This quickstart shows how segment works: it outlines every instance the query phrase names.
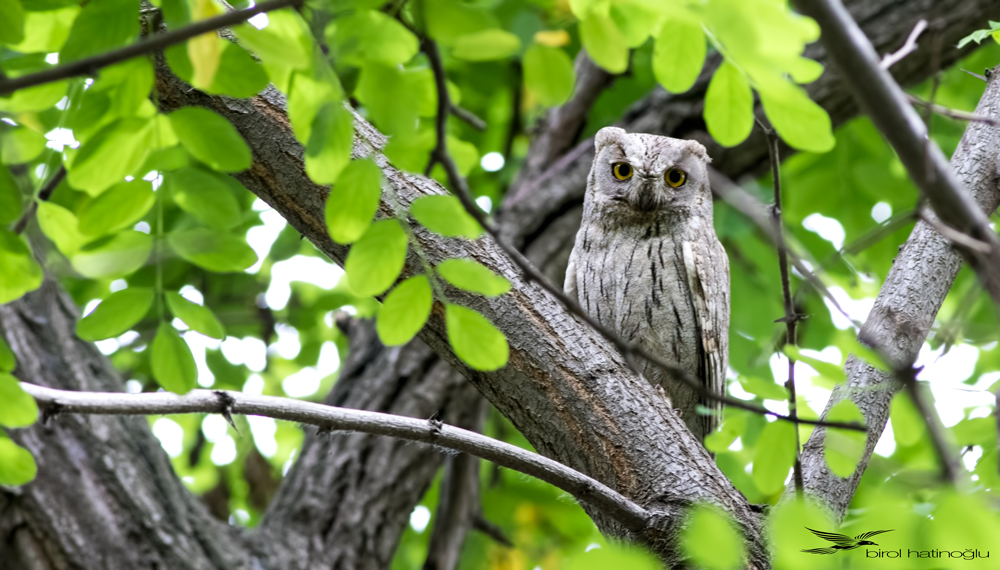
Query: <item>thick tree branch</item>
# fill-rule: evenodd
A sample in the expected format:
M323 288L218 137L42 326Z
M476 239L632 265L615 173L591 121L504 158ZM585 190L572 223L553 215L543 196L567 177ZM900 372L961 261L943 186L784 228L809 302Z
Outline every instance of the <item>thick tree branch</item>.
M839 0L797 0L796 4L805 14L815 19L822 30L821 40L838 68L848 72L843 74L844 80L853 91L861 107L893 147L914 181L942 221L953 228L989 245L989 253L982 253L955 242L995 302L1000 304L1000 240L990 226L987 217L964 188L935 143L927 139L927 130L919 116L907 102L905 94L879 62L874 48Z
M148 415L202 413L223 413L262 416L316 426L325 431L353 431L394 437L430 444L479 457L532 476L558 487L584 502L590 503L634 532L644 529L649 520L649 513L604 484L548 458L473 432L438 422L367 411L346 409L287 398L249 395L227 391L195 390L183 395L164 392L133 394L108 392L77 392L53 389L21 381L21 388L36 399L43 414L52 415L71 413L98 415Z
M18 77L0 80L0 95L5 95L21 89L79 76L92 75L102 68L139 56L152 54L200 35L244 22L256 15L290 6L300 6L303 0L270 0L246 9L233 11L195 23L174 31L153 35L128 46L116 50L75 61L39 72Z

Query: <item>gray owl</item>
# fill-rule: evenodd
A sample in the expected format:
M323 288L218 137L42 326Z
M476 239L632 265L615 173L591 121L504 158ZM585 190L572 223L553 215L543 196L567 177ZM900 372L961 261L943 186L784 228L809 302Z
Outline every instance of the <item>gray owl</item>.
M582 223L570 258L564 288L598 322L663 360L677 364L713 393L724 395L727 365L730 300L730 276L727 256L713 229L713 203L707 173L708 156L704 147L696 142L646 134L630 134L619 128L609 126L596 133L596 154L588 179ZM640 371L653 385L660 385L695 436L701 439L716 427L721 406L678 381L656 365L637 359ZM712 415L697 412L698 405L714 410Z

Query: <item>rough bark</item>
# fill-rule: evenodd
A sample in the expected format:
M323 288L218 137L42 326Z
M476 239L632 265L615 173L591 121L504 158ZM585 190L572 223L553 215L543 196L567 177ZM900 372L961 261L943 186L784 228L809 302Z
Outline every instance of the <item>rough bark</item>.
M924 222L919 222L901 249L878 295L874 306L859 334L860 341L879 347L896 366L912 366L934 322L936 316L962 265L962 258L949 241ZM870 457L888 419L891 400L898 386L891 375L875 368L852 355L845 364L849 382L835 389L823 415L827 414L834 404L846 398L855 402L864 414L869 429L864 457L852 477L840 478L830 472L824 458L823 444L826 429L817 428L803 447L802 459L806 493L830 508L838 519L844 516ZM989 214L1000 206L1000 127L970 122L950 163L954 172L982 209ZM994 71L976 110L977 115L1000 118L1000 80L998 67Z
M212 518L200 500L184 488L144 417L56 415L47 423L9 432L14 440L31 451L39 467L35 481L17 489L0 491L0 569L73 569L88 570L122 568L230 569L257 567L259 552L239 529ZM13 303L0 306L0 327L18 360L17 377L51 388L97 391L122 391L123 383L111 364L92 344L77 339L74 326L79 312L72 300L49 280L38 290Z

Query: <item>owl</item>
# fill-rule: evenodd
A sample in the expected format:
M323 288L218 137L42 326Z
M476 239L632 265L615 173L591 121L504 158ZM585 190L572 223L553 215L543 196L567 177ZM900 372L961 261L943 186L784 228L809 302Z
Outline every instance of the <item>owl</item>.
M594 139L596 153L588 179L582 222L569 260L564 290L601 324L663 360L677 364L712 393L724 395L727 365L730 300L730 276L727 256L714 231L712 198L707 171L708 157L705 148L697 142L645 134L630 134L617 127L603 128ZM637 358L640 373L650 382L661 387L692 433L701 440L716 427L722 407L652 363Z

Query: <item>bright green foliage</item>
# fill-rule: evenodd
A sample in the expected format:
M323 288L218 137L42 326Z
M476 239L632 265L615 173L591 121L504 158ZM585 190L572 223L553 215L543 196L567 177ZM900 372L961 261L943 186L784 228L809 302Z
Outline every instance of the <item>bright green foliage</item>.
M128 118L115 121L102 128L84 143L69 166L68 181L72 187L85 191L95 197L116 183L121 182L126 175L131 175L141 166L149 152L153 139L153 123L147 119Z
M396 346L406 344L418 333L428 319L432 306L432 292L427 276L419 275L401 282L387 295L377 316L376 327L380 339L386 346Z
M833 364L819 359L804 355L798 348L792 345L785 345L783 349L785 355L796 360L806 363L814 369L822 376L830 381L834 384L841 383L846 381L846 376L842 364Z
M738 380L743 389L750 393L765 399L781 401L787 401L788 393L784 386L777 384L772 381L765 380L754 376L740 376Z
M864 433L855 431L832 428L827 428L824 442L825 459L832 472L840 477L847 477L854 473L864 452L866 437ZM864 423L864 418L856 404L849 400L840 401L832 408L827 416L828 421Z
M24 127L20 128L6 129L0 131L0 161L10 165L27 163L37 158L45 148L46 138L40 133Z
M12 372L16 366L16 358L7 343L1 335L0 338L0 372Z
M268 76L262 67L246 50L231 42L217 39L220 51L217 69L210 84L202 89L208 93L226 95L232 97L245 98L254 96L267 86ZM194 70L185 43L167 49L166 54L171 70L179 77L190 83L193 82Z
M781 570L791 570L807 568L814 569L830 568L827 556L801 552L803 549L826 546L830 543L820 540L805 527L828 532L840 532L827 513L814 503L796 499L780 502L769 513L767 524L769 541L773 546L773 568ZM893 528L893 526L865 528L864 531L882 528ZM834 562L833 568L841 568Z
M497 26L496 18L487 10L455 0L428 0L424 2L424 17L429 35L434 39L446 45L450 45L463 35L474 33Z
M361 65L368 61L391 65L403 64L410 60L418 51L418 39L400 23L387 15L375 10L359 10L351 14L337 19L328 26L325 33L328 43L333 46L334 57L350 65Z
M244 170L250 166L251 158L250 150L240 134L228 121L212 111L199 107L186 107L169 114L170 123L185 149L195 157L215 169L224 172L235 172Z
M76 217L70 210L51 202L38 202L36 214L38 224L42 231L56 246L64 255L71 255L75 253L86 243L93 238L80 233L78 227L79 223Z
M526 52L524 56L524 77L526 87L532 91L543 105L550 106L557 106L567 101L572 93L575 80L575 75L572 62L563 50L555 47L550 47L535 43Z
M481 371L492 371L503 367L508 360L509 348L505 337L489 320L476 311L453 304L446 304L446 328L449 341L457 356L471 368Z
M382 172L371 159L362 159L351 162L343 171L332 188L326 204L326 219L327 227L332 239L339 243L347 244L355 242L367 231L378 208L381 192Z
M220 233L206 229L194 229L170 233L167 241L177 254L188 261L208 270L222 273L229 272L242 271L257 262L257 255L247 244L243 239L233 235Z
M997 43L1000 43L1000 22L989 21L989 29L979 29L964 37L959 41L956 47L960 49L967 45L969 43L974 41L978 44L988 37L992 37Z
M236 200L224 175L193 167L187 167L165 174L165 183L169 188L173 199L179 207L206 225L221 230L231 228L240 222L242 213Z
M565 566L566 570L600 570L614 568L633 570L659 570L663 565L657 561L654 556L639 548L630 547L625 544L607 543L571 558Z
M520 49L520 41L517 36L505 31L497 29L491 29L463 35L456 39L452 47L452 55L458 59L475 62L484 61L490 61L509 57Z
M138 231L126 230L114 235L85 246L71 256L70 260L74 269L83 276L94 279L103 277L116 278L128 275L144 265L152 250L153 241L149 235Z
M129 43L139 35L139 4L130 0L103 0L101 1L88 3L75 19L68 38L59 53L59 60L64 63L111 50Z
M354 245L348 254L344 267L352 290L359 296L372 296L382 294L394 283L403 267L405 261L407 248L407 236L397 220L388 219L375 222Z
M832 148L835 142L831 130L830 118L824 110L811 100L803 89L794 85L782 82L759 89L762 104L769 120L780 136L790 145L798 149L815 152L824 152Z
M718 142L725 146L733 146L745 140L753 126L753 96L749 85L744 75L727 62L721 65L713 77L706 92L704 116L709 131Z
M0 485L13 486L23 485L34 479L37 471L37 466L30 452L17 444L0 432Z
M20 43L24 38L24 11L22 6L20 0L9 0L0 4L0 42L12 44Z
M197 304L186 299L176 292L169 291L164 294L168 306L173 315L183 321L192 329L209 337L222 340L225 336L225 329L213 312L207 307Z
M498 296L510 290L510 284L508 280L495 274L483 265L471 259L462 259L457 258L446 260L437 265L436 270L443 278L455 287L490 297Z
M612 20L595 14L591 14L580 22L580 31L581 39L589 54L597 64L612 73L623 73L628 67L628 47L621 33Z
M668 91L680 93L688 90L694 83L702 69L706 54L706 42L699 21L686 18L670 18L663 22L656 40L652 65L657 81Z
M350 160L354 133L354 119L352 113L339 102L333 102L323 106L313 120L306 149L305 163L307 173L312 180L320 184L330 184L337 180Z
M197 378L197 368L191 350L175 329L167 323L160 323L151 347L151 367L154 378L164 389L180 394L184 394L194 388Z
M0 373L0 425L9 428L17 428L29 426L38 419L38 409L34 398L27 394L20 386L17 378L7 373Z
M707 570L728 570L741 567L744 558L743 540L735 526L724 513L711 506L699 505L691 510L681 536L681 544L689 559L698 567Z
M914 405L908 393L900 390L893 399L890 409L890 416L894 437L898 445L906 447L912 446L922 440L926 428L926 424Z
M95 341L119 336L133 327L146 315L154 301L154 293L151 289L141 288L129 288L112 293L101 302L90 314L78 321L76 329L77 335L84 340Z
M20 215L22 210L23 200L20 191L15 180L6 166L0 166L0 225L6 225L16 220Z
M0 226L0 275L5 276L0 281L0 304L11 302L26 293L32 291L41 285L43 277L43 273L26 243L18 236Z
M260 31L248 23L233 27L233 31L241 43L260 57L265 64L276 68L287 67L293 69L305 69L310 65L312 50L309 40L310 36L307 25L293 9L289 8L268 13L269 25Z
M753 480L759 490L766 495L772 495L778 493L784 489L786 478L793 464L796 453L795 428L793 424L781 421L772 421L766 425L756 444L756 452L753 459Z
M482 234L483 230L473 217L467 213L458 198L454 196L441 195L443 196L427 196L419 198L411 205L410 212L415 219L430 230L447 237L465 237L471 239L476 239Z
M327 73L317 77L310 73L302 71L297 71L291 74L288 103L288 116L296 136L300 142L307 143L312 139L312 128L324 106L337 103L343 95L341 87L335 77ZM321 140L325 140L328 134L320 133Z
M143 180L135 180L114 185L96 198L86 203L79 212L78 229L81 234L95 237L112 233L132 226L143 217L153 206L155 199L151 183Z

